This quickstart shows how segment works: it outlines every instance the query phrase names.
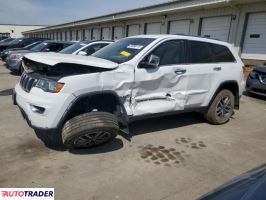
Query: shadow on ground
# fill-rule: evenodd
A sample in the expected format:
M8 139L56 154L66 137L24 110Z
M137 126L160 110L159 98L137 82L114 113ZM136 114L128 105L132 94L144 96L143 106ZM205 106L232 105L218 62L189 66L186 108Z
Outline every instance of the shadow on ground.
M202 115L198 113L190 113L186 114L183 114L163 117L148 119L137 121L129 125L129 136L125 133L121 135L130 141L130 138L135 137L141 134L153 134L151 133L169 129L187 126L200 123L206 123ZM67 150L64 146L61 139L61 135L59 131L52 131L34 130L37 136L45 145L47 147L53 150L60 151L65 151ZM83 155L88 154L96 154L110 152L118 150L123 147L123 143L121 139L115 137L115 139L97 147L90 148L84 149L73 149L69 150L70 153Z
M8 89L0 91L0 96L11 96L13 93L13 88L9 88L11 89Z
M254 94L249 93L245 91L244 90L243 95L257 100L259 100L266 101L266 96L262 96Z

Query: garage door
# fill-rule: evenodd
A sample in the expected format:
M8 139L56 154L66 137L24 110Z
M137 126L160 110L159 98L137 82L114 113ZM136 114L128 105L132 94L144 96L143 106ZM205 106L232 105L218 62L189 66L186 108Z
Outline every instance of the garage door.
M177 21L170 21L169 24L169 34L189 34L190 32L190 20L179 20Z
M110 40L111 38L111 29L108 27L104 28L102 28L102 40Z
M72 36L71 40L74 41L76 40L76 31L74 29L72 32Z
M230 30L231 24L231 16L224 16L220 17L215 17L203 18L202 21L201 32L201 36L206 37L218 39L224 41L228 41L229 37Z
M248 59L252 59L265 60L266 58L266 12L262 13L257 13L249 14L246 32L243 45L242 58Z
M82 34L81 30L77 30L76 33L76 40L80 41L82 39L81 36L81 32Z
M147 23L146 25L146 29L145 33L148 34L160 34L161 32L161 23Z
M127 34L127 36L132 36L141 34L140 33L140 25L128 25Z
M114 27L114 34L113 38L114 40L118 40L122 38L123 38L123 28L121 27Z
M92 40L100 40L100 29L96 28L92 29Z
M85 36L84 40L90 40L91 38L91 33L89 29L86 29L85 32Z

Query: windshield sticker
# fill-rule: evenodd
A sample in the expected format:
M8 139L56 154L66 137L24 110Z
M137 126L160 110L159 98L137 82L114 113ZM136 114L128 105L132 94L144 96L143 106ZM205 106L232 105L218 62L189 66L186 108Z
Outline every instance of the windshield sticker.
M128 57L132 54L126 51L122 51L121 53L120 51L120 55L127 57Z
M139 50L143 48L143 46L141 45L135 45L131 44L126 47L130 49L135 49Z

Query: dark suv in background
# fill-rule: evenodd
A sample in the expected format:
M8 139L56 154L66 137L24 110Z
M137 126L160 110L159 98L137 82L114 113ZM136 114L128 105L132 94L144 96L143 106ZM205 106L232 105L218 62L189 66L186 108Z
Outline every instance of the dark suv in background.
M0 52L1 52L6 49L17 48L22 48L34 42L41 40L41 38L29 38L21 37L23 38L19 38L15 39L12 41L8 43L6 43L0 44Z
M26 49L21 50L13 51L10 53L8 55L6 59L7 68L14 72L18 72L20 75L23 71L22 62L22 59L24 55L29 53L44 52L58 52L67 47L73 44L74 42L59 41L47 40L46 40L30 49L24 50Z

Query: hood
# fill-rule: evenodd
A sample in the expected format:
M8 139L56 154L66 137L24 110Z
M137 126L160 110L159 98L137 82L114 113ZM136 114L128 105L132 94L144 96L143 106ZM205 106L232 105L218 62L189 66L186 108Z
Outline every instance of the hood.
M10 49L10 54L25 54L33 52L32 51L26 50L13 50L15 51L11 50Z
M266 73L266 66L263 66L259 67L255 67L254 70L258 72Z
M91 56L85 56L75 55L65 54L55 53L49 52L51 53L30 53L24 56L26 58L34 61L37 62L52 66L62 63L73 64L77 64L85 66L94 67L96 67L108 69L114 69L118 67L118 64L104 59L98 58Z

